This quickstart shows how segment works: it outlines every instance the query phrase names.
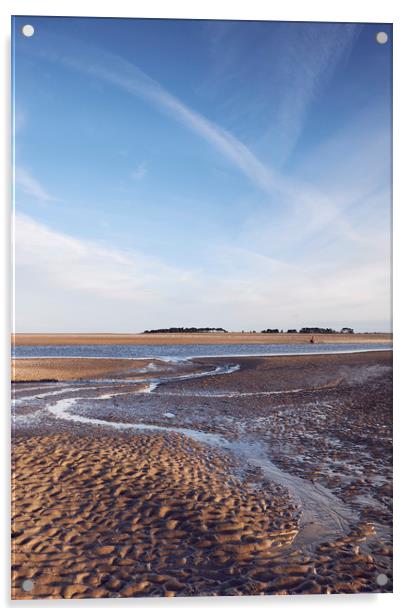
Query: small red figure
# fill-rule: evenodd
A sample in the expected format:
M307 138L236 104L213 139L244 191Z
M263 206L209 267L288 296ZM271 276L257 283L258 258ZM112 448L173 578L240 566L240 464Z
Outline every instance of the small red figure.
M314 336L312 336L311 340L310 338L310 343L313 344L315 343Z

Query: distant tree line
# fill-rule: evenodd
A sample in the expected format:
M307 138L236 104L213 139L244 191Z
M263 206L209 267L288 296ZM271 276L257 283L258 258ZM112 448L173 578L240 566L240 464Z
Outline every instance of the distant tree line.
M333 334L337 333L335 329L330 328L310 327L305 327L300 329L300 333L305 334Z
M176 333L208 333L217 332L228 333L226 329L219 327L218 328L212 327L172 327L166 328L147 330L143 332L147 334ZM288 329L286 333L290 334L294 334L298 333L303 334L354 334L354 329L347 327L343 327L339 332L331 328L311 327L303 327L298 331L295 329ZM284 331L277 328L268 328L261 331L261 333L272 334L284 333ZM254 330L249 333L256 333L256 331Z
M149 330L145 330L144 333L151 333L149 334L156 333L201 333L216 332L220 332L227 333L227 330L222 328L206 327L199 328L193 327L171 327L169 328L165 328Z

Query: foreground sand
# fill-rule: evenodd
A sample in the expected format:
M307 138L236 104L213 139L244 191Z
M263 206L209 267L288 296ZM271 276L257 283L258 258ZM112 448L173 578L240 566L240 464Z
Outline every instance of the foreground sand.
M199 334L45 334L16 334L12 336L12 343L16 345L67 345L90 344L121 344L125 345L140 344L149 345L158 344L162 345L189 344L305 344L310 342L312 334L277 334L243 333L238 332L222 334L217 333ZM319 343L370 343L379 344L392 342L392 334L386 333L374 334L324 334L314 335L315 341Z
M22 420L13 430L13 516L12 597L17 598L55 598L330 593L391 591L391 352L337 356L270 358L242 358L239 372L165 384L155 394L136 397L130 385L111 385L116 396L121 386L125 395L99 401L86 389L67 396L81 395L75 412L113 422L147 422L171 428L171 432L133 432L61 420L51 417L42 398L16 406L16 412ZM205 433L221 435L230 442L259 443L264 446L268 458L316 496L316 518L306 520L306 511L283 484L267 479L258 464L217 447L211 447L176 432L181 426ZM21 383L18 395L33 394L33 386ZM35 582L32 593L21 589L25 579ZM61 384L49 401L62 400ZM386 575L387 584L381 586L376 582L378 574ZM328 520L336 530L323 534ZM208 358L199 361L199 366L208 368ZM258 397L251 392L275 392ZM164 418L164 410L174 411Z
M361 553L359 546L364 534L372 534L371 528L358 529L340 540L323 546L314 557L304 556L302 550L288 549L298 532L298 513L283 489L274 485L262 489L244 485L226 470L231 464L230 459L211 454L204 448L182 437L144 436L122 439L103 436L73 438L68 434L17 439L14 450L15 478L13 497L14 522L13 593L14 598L56 598L158 596L221 594L352 592L371 588L375 569L371 558ZM34 593L23 592L21 585L26 578L35 582Z
M16 463L14 506L17 511L14 527L16 552L13 560L15 568L14 587L16 596L28 598L19 586L25 578L35 579L35 596L69 597L82 596L121 596L193 594L209 591L213 583L219 592L241 586L244 592L276 587L273 572L271 583L240 579L243 565L258 579L258 565L273 557L280 547L290 543L297 532L297 517L281 490L274 487L275 496L266 500L261 489L247 489L225 470L230 461L221 456L212 456L205 448L178 436L140 436L121 439L104 436L71 438L69 434L18 439L14 452Z

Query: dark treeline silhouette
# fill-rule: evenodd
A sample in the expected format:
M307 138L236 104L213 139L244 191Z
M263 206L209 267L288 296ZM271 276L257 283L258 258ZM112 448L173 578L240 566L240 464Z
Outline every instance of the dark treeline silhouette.
M165 328L149 330L145 330L144 333L151 333L149 334L156 333L201 333L216 332L220 332L227 333L227 330L223 329L224 328L204 327L199 328L193 327L172 327L168 328Z
M300 333L307 334L333 334L337 333L335 329L330 328L310 327L305 327L300 329Z
M211 327L172 327L168 328L165 328L146 330L142 333L148 334L175 333L210 333L214 332L225 333L229 333L224 328L218 327L219 328ZM303 334L354 334L354 329L347 327L343 327L339 332L331 328L311 327L303 327L298 331L295 329L288 329L286 333L290 334L294 334L298 333ZM278 328L268 328L260 331L261 333L268 334L273 334L284 333L283 330L279 330ZM254 329L247 333L257 333ZM246 333L243 330L242 333Z

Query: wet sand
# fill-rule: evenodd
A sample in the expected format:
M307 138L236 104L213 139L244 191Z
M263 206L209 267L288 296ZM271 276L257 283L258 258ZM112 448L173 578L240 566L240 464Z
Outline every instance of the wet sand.
M139 374L149 365L150 360L113 359L105 358L94 359L82 358L37 358L35 359L27 358L12 359L12 382L60 381L65 381L82 380L100 377L130 378ZM161 364L158 360L156 364Z
M12 344L17 345L50 345L113 344L129 345L140 344L148 345L203 344L305 344L310 342L313 334L272 334L231 332L233 333L179 334L29 334L16 334L12 336ZM372 333L370 334L314 334L315 342L322 344L339 343L369 343L380 344L392 342L392 333Z
M145 391L140 383L118 380L88 383L16 383L13 440L13 598L115 597L380 592L392 591L391 487L392 483L391 421L392 417L391 351L342 355L254 358L203 358L182 366L143 366L142 378L155 387ZM21 589L26 578L35 582L31 593Z

